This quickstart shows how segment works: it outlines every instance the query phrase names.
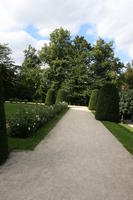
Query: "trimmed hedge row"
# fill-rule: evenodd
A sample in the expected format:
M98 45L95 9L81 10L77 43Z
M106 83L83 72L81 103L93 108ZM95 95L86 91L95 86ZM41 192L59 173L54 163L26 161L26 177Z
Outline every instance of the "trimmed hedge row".
M109 83L105 85L101 88L98 98L98 99L96 111L96 115L95 116L97 120L102 120L115 122L119 122L120 119L119 114L119 96L118 91L114 84Z
M65 90L63 89L59 89L57 92L57 96L55 90L53 89L49 89L46 95L45 104L46 105L52 105L56 103L65 102L66 102L67 99L66 96L67 95Z
M62 102L66 102L66 91L62 89L59 89L57 93L56 102L57 103Z
M56 97L55 92L55 90L53 89L49 89L46 95L45 104L46 105L51 105L55 104L55 99L56 101L55 97L56 99L55 95Z
M92 91L90 98L89 105L89 109L92 110L96 110L97 103L99 92L99 91L100 90L96 89Z
M32 136L37 130L38 129L44 125L58 114L64 110L67 109L68 105L65 103L61 103L51 106L38 106L34 108L24 108L15 113L9 121L9 133L11 137L24 138Z

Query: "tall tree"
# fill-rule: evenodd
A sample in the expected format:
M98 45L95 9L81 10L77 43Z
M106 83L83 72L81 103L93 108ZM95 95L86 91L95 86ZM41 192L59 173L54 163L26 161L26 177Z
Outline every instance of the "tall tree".
M130 89L133 89L133 60L132 62L127 64L126 66L126 70L124 74L125 82Z
M36 98L37 94L37 90L40 84L40 80L41 72L40 63L41 63L37 53L36 49L29 45L27 49L24 52L24 61L21 68L19 80L20 80L20 88L25 91L26 95L23 95L30 101L34 99L32 98Z
M62 82L66 78L68 70L70 67L70 54L72 51L72 47L71 43L70 32L66 30L65 31L62 27L59 29L55 29L50 35L50 41L49 45L47 45L45 44L39 52L39 57L42 62L44 65L48 65L49 69L47 71L47 78L49 79L50 87L51 85L54 89L58 89L60 86Z
M70 57L71 64L71 68L68 72L68 74L67 78L63 84L62 88L63 87L67 90L69 95L68 98L69 102L73 104L86 104L88 103L88 99L89 91L88 91L90 83L89 81L90 81L88 77L88 70L90 63L90 53L92 48L90 44L86 41L84 37L82 37L76 36L73 41L72 44L72 50L73 48L72 54L68 57Z
M5 84L6 76L5 78L6 72L10 67L12 64L11 57L10 59L10 54L11 52L9 48L5 45L0 44L0 165L3 161L4 162L8 155L8 144L6 130L6 122L4 106L4 100L5 102L4 93Z
M30 68L28 69L33 68L34 68L41 63L40 62L40 61L37 54L37 50L30 45L28 47L24 52L24 61L22 65L22 67L26 68Z
M91 65L90 72L92 79L93 77L95 87L100 87L107 82L110 82L117 83L119 77L121 73L121 71L124 65L120 62L119 58L116 58L114 55L113 43L111 42L105 42L103 39L99 38L93 48L91 54Z

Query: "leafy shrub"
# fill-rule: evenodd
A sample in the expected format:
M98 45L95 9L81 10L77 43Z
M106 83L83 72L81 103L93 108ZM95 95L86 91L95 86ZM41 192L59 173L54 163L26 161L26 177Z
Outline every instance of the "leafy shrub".
M89 103L89 109L92 110L96 110L97 103L99 92L99 91L100 90L96 89L92 91Z
M9 121L9 133L11 137L25 138L28 137L32 136L32 134L36 132L36 130L43 126L44 125L63 110L67 109L67 104L65 103L61 103L51 106L39 106L24 108L15 113Z
M55 90L53 89L49 89L46 95L45 104L47 105L51 105L55 104Z
M119 103L120 107L120 114L125 116L123 117L125 118L131 118L132 120L133 116L133 90L131 90L127 89L127 90L121 92L120 95L120 105Z
M101 88L101 89L99 93L97 105L96 112L96 119L101 120L117 122L119 121L119 96L118 91L114 84L109 83L105 85Z
M59 89L57 93L56 102L57 103L61 102L65 102L66 100L66 91L63 89Z

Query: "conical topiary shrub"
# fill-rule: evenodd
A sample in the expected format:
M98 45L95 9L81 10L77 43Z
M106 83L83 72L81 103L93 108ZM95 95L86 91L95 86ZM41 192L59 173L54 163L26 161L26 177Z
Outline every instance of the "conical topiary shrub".
M57 93L56 102L57 103L61 102L66 101L66 91L63 89L59 89Z
M97 103L99 92L99 91L100 90L96 89L92 91L90 98L89 105L89 109L92 110L96 110Z
M114 84L110 83L104 85L101 89L99 93L98 99L97 103L96 114L95 116L97 120L103 120L108 121L119 122L119 96L118 91Z
M56 104L55 103L55 90L53 89L49 89L46 95L45 104L49 106L50 105Z
M6 120L5 116L4 103L4 98L3 95L4 97L3 93L4 95L3 88L4 88L3 85L3 80L2 82L3 77L2 68L4 67L0 66L0 164L1 164L5 161L8 156L8 143L6 131Z

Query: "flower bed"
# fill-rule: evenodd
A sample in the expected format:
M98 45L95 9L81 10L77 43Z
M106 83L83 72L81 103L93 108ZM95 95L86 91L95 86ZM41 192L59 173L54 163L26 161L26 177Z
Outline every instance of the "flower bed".
M36 131L44 125L58 114L64 110L67 109L68 105L65 103L61 103L51 106L37 106L33 108L24 108L15 113L10 119L9 122L9 134L11 137L24 138L32 136Z

